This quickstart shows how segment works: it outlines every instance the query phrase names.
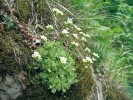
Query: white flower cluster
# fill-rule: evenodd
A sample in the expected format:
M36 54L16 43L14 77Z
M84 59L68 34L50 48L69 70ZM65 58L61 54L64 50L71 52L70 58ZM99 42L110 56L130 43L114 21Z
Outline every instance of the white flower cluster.
M41 37L41 40L44 42L48 41L47 40L47 36L46 38L43 34Z
M34 51L34 53L32 55L33 58L37 60L41 60L42 59L40 54L39 53L39 52Z
M82 35L85 36L85 33L83 32L79 32L81 36Z
M83 62L88 62L93 63L92 59L89 57L85 57L83 60Z
M96 59L94 58L91 59L94 61L96 61Z
M56 15L64 15L63 12L56 8L53 8L52 10L55 14Z
M86 52L90 52L90 49L89 48L85 48L85 49Z
M68 18L66 22L64 23L68 25L73 25L73 22L71 18Z
M62 64L66 64L67 62L67 58L63 57L60 57L60 61Z
M78 35L74 33L73 32L73 37L77 39L78 37Z
M79 43L73 42L70 43L74 45L76 46L79 46Z
M67 29L63 29L62 34L66 36L67 37L68 37L68 33L69 33Z
M64 29L63 28L62 34L68 34L69 33L68 30Z
M99 58L99 55L94 52L93 55L98 58Z
M85 34L85 35L86 38L90 38L90 35L89 34Z
M82 41L86 42L88 40L84 37L82 37L81 40Z
M83 30L76 25L73 25L76 30L80 31Z
M90 38L90 35L88 34L83 33L85 32L79 32L81 35L87 38Z
M46 28L47 29L51 30L54 29L52 25L47 25Z

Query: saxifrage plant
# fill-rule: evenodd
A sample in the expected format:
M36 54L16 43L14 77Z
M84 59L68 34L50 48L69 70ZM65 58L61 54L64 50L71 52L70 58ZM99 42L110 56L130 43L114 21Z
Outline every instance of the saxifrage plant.
M59 42L54 42L48 41L50 42L46 42L44 46L40 47L36 50L32 56L32 57L36 59L35 61L36 61L38 67L41 71L36 75L38 79L39 80L40 80L42 84L47 85L50 90L51 88L52 93L54 93L58 91L65 92L68 88L69 90L70 86L76 82L77 82L76 77L76 75L74 65L75 63L73 59L63 48L60 44Z

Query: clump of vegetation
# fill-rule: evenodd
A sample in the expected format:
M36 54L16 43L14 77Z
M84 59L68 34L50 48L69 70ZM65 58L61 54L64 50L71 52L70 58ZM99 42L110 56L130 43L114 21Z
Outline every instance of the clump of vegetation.
M55 42L47 41L44 46L40 47L37 48L35 52L34 50L33 58L35 58L36 64L36 66L33 66L33 68L38 69L40 69L40 72L36 75L38 79L42 84L47 85L48 85L48 88L51 89L52 93L59 92L57 91L66 92L66 90L70 88L70 86L76 82L77 82L76 78L75 67L74 65L75 63L73 59L63 48L59 42Z
M38 47L38 49L34 51L33 55L32 57L37 60L38 64L34 67L40 68L41 72L39 72L37 76L41 81L41 83L49 85L48 86L48 88L50 88L54 94L57 91L61 91L65 92L69 89L71 85L77 82L76 77L75 70L81 65L75 66L74 65L74 59L80 58L83 63L83 65L81 69L85 69L78 75L80 76L79 80L81 81L82 80L84 76L83 74L87 67L88 68L93 63L96 61L96 58L99 58L98 54L94 53L96 52L91 52L89 48L85 45L87 45L87 40L90 39L90 35L83 32L82 29L75 24L74 24L72 19L71 18L67 18L63 15L66 15L60 10L56 8L54 8L50 11L53 13L53 17L56 17L56 26L53 25L53 22L51 25L47 25L45 31L46 32L45 36L41 36L41 41L44 42L44 46L42 47ZM58 40L53 40L56 42L47 42L48 39L53 39L55 38ZM72 56L73 58L70 57ZM61 17L62 15L62 19Z

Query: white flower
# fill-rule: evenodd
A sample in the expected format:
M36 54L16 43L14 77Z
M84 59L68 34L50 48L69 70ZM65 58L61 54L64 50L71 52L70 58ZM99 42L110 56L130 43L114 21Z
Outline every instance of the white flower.
M47 25L46 28L50 30L54 29L52 25Z
M71 18L68 18L66 22L64 22L66 23L64 24L73 25L73 22Z
M46 37L43 35L42 34L41 39L42 41L46 42L47 41L47 37Z
M70 43L74 45L76 46L79 46L79 43L73 42Z
M78 37L78 35L73 33L73 37L77 39Z
M81 31L81 27L80 29L77 25L73 25L75 26L73 27L79 31Z
M83 41L87 41L85 37L82 37L81 40Z
M62 34L68 34L69 32L65 29L63 29Z
M39 52L34 51L34 53L32 55L33 58L38 60L42 59L40 54L39 53Z
M53 8L52 11L57 15L64 15L63 12L56 8Z
M94 52L93 55L98 58L100 56Z
M64 57L60 57L60 62L64 64L68 63L67 62L67 58Z
M90 49L89 48L85 48L85 49L86 52L90 52Z

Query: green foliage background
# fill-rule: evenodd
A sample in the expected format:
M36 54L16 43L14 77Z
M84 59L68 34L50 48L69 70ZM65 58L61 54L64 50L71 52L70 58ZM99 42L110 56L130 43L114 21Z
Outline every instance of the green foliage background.
M91 49L100 54L100 58L94 66L96 67L96 74L101 73L102 70L103 72L103 68L100 66L104 66L104 71L105 76L106 76L121 87L131 96L133 96L133 78L132 80L133 74L133 24L133 18L132 20L133 14L133 1L131 0L70 0L71 4L70 10L75 14L80 23L79 24L83 26L86 32L88 32L92 37Z

